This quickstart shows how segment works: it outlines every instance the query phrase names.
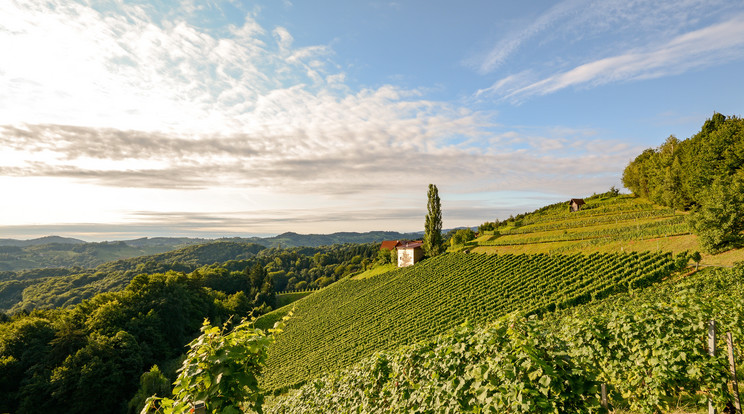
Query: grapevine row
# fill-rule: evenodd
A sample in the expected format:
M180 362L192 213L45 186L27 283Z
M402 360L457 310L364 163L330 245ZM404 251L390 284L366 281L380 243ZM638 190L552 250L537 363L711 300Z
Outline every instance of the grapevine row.
M481 324L515 311L541 313L570 307L619 292L644 286L664 278L677 267L671 254L648 253L573 255L493 255L449 253L422 262L414 266L360 280L345 279L294 303L295 316L269 352L263 387L274 390L292 387L320 374L347 366L378 350L389 350L443 333L467 320Z

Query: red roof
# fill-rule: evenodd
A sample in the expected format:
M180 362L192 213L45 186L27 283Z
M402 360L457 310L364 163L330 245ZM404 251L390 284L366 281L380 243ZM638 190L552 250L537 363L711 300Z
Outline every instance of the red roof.
M423 243L422 241L413 241L411 242L407 242L399 244L401 245L396 246L397 249L406 248L415 248L422 247Z
M391 250L395 249L397 246L401 244L400 241L396 240L387 240L389 241L384 241L381 243L380 250L384 249Z

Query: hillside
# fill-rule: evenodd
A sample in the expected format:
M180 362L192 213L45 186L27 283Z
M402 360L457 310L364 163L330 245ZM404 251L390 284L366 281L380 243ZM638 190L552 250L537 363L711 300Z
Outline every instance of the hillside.
M192 245L201 245L217 242L252 243L270 248L313 247L328 246L340 244L354 244L375 243L385 240L412 239L420 237L420 233L403 233L388 231L373 231L364 233L352 232L340 232L329 234L301 234L290 232L271 237L225 238L214 240L195 238L158 237L108 242L87 243L81 240L51 236L29 240L0 239L0 272L7 271L15 272L32 269L77 267L91 269L108 262L165 253Z
M269 352L264 385L270 389L280 389L294 386L322 373L345 367L376 351L389 350L441 334L466 321L480 325L511 312L541 313L569 307L608 296L613 293L642 287L668 276L678 265L670 253L643 253L575 255L496 255L448 253L409 267L369 277L345 279L292 304L295 316ZM289 310L287 306L259 319L259 326L269 325Z
M379 351L342 371L322 376L296 391L271 399L265 412L287 414L313 412L383 412L588 413L607 412L601 405L601 383L606 385L610 412L654 413L661 412L686 413L701 412L709 396L720 412L734 412L723 409L734 397L725 385L730 379L725 351L714 358L709 357L703 344L707 336L707 321L715 319L719 332L732 332L734 338L743 338L744 303L739 299L744 293L744 266L733 269L709 269L687 277L656 284L653 288L618 295L537 318L522 318L512 314L481 327L465 324L441 335L391 351ZM718 349L726 349L724 335L718 335ZM736 356L740 362L743 354L738 346Z
M58 268L27 270L16 272L0 272L0 310L12 310L68 306L101 293L123 289L136 274L163 272L170 270L190 272L201 266L214 263L245 259L252 257L265 248L257 244L220 241L198 245L188 246L169 252L114 261L100 265L93 269L71 268Z
M74 268L57 268L25 270L16 272L0 272L0 311L6 310L12 312L24 309L46 308L72 305L100 293L121 290L138 274L164 273L171 270L184 273L197 272L204 274L218 273L214 277L223 277L224 273L245 272L247 268L258 265L270 275L274 291L315 289L325 286L347 275L365 269L377 254L377 244L350 244L319 247L280 248L269 248L253 243L223 239L203 244L188 246L169 252L109 262L92 269Z
M567 202L546 206L531 213L518 216L500 223L499 227L492 231L487 231L475 240L462 247L474 252L495 254L508 253L516 254L523 253L529 254L540 253L554 254L559 253L612 253L657 251L675 253L698 251L702 253L702 264L730 266L744 259L744 250L731 250L714 255L703 253L701 248L687 221L688 213L657 205L645 199L629 195L615 195L610 192L585 198L586 205L579 212L569 212Z
M560 203L509 219L464 246L454 247L455 251L423 262L412 267L384 272L374 270L339 282L294 303L295 317L269 354L264 386L276 390L293 387L317 375L344 367L375 351L388 350L443 333L466 320L480 325L512 312L543 313L591 301L630 289L636 289L666 278L681 265L688 263L687 254L699 250L695 236L691 234L683 213L631 196L609 192L586 198L586 205L579 212L569 212L567 203ZM731 263L741 256L741 251L734 250L720 255L703 255L703 264ZM263 316L257 323L259 327L268 327L288 311L288 307Z
M373 231L364 233L352 232L340 232L328 234L300 234L292 232L287 232L276 236L261 238L255 237L244 239L245 241L249 241L269 247L316 247L350 243L357 244L379 242L385 240L414 239L421 236L421 233L402 233L390 231Z
M139 239L124 241L89 243L74 239L65 239L55 236L31 240L21 240L5 239L0 242L0 271L19 271L31 269L73 267L79 267L90 269L110 261L125 259L162 253L190 245L207 243L206 239L170 238Z

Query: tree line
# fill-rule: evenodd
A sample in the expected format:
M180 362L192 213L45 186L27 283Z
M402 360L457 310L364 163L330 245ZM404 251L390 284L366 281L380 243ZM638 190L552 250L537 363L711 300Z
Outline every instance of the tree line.
M701 247L712 254L740 245L744 239L741 234L744 224L744 120L734 116L727 117L717 112L711 118L707 120L698 133L682 141L671 135L660 147L647 149L630 162L623 172L623 184L635 194L659 204L677 209L691 211L690 223L700 238Z
M205 318L217 325L266 312L275 307L275 292L290 287L319 287L370 265L378 248L377 244L332 246L321 248L263 249L249 258L199 266L192 263L167 263L150 261L134 264L111 264L112 272L121 275L146 269L156 269L164 271L141 272L131 278L122 290L98 293L72 306L48 309L32 308L22 309L12 314L0 313L0 412L27 413L45 412L57 413L139 412L153 389L160 389L159 395L167 397L185 352L184 345L197 336ZM49 276L44 279L50 282L59 277L60 288L70 286L68 276Z
M359 245L350 244L319 247L267 248L251 243L219 241L197 246L190 246L168 253L109 262L93 269L71 268L41 269L12 272L0 272L0 312L4 309L11 312L73 305L103 292L121 290L138 274L164 273L170 271L190 273L196 271L200 272L215 283L226 280L231 272L240 272L259 263L272 276L275 291L315 289L325 286L352 273L366 269L371 265L380 245L372 243Z

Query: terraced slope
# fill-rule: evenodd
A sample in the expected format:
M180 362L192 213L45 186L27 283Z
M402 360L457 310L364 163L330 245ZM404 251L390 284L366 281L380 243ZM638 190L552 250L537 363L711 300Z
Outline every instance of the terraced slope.
M601 195L587 198L585 208L577 212L569 212L566 203L550 206L527 216L510 222L493 232L489 232L477 241L477 246L507 246L511 247L534 244L539 244L541 249L555 253L569 252L620 241L633 241L663 237L690 235L690 230L683 214L669 208L660 207L642 199L626 195L618 196Z
M526 254L543 253L554 254L632 252L656 251L674 253L701 251L696 234L692 234L686 222L687 213L656 205L646 200L628 195L612 195L608 193L586 198L587 208L575 213L569 213L567 203L554 204L503 223L496 231L485 232L476 240L460 248L479 253L500 254ZM740 261L744 261L744 249L735 249L715 255L703 254L702 265L731 266Z
M263 385L270 390L292 387L322 373L345 367L378 350L389 350L444 333L467 320L476 324L482 324L514 311L541 312L568 307L632 288L642 287L668 276L678 266L671 254L649 253L573 255L494 255L447 253L412 266L362 279L345 279L294 303L295 313L287 328L270 350ZM288 311L286 307L259 318L259 325L269 324Z

